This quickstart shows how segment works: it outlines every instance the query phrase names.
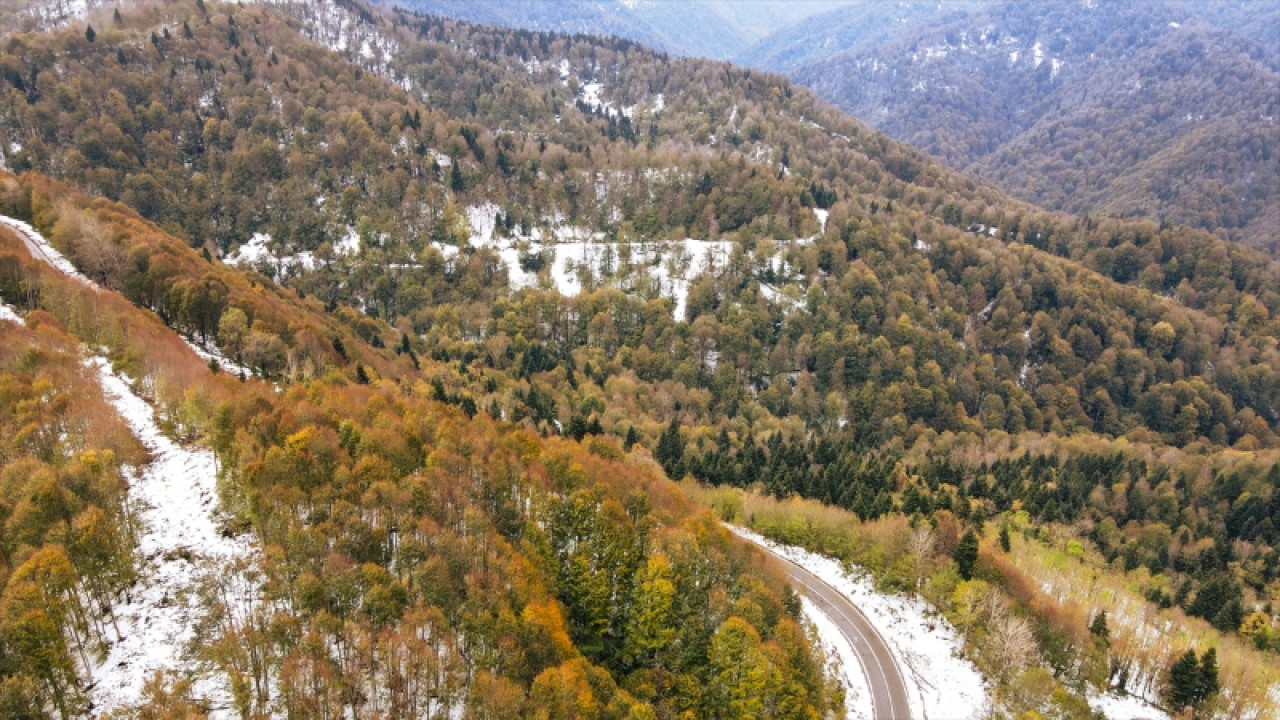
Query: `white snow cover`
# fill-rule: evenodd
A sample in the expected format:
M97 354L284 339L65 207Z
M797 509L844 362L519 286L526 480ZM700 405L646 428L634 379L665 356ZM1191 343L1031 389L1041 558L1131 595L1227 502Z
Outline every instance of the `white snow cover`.
M510 285L515 289L538 286L538 276L520 268L520 255L543 254L552 286L568 298L583 292L582 274L588 274L604 285L617 284L600 272L602 267L620 266L623 252L629 252L628 264L635 270L644 270L656 284L658 293L675 301L674 316L683 320L690 281L703 274L726 266L734 246L734 242L687 239L677 241L625 244L604 242L604 234L554 221L549 231L536 229L529 235L502 239L495 235L499 206L489 203L467 208L465 212L471 228L470 246L491 247L498 253L507 269ZM435 245L449 257L448 246Z
M150 464L130 480L129 502L141 526L137 544L142 564L139 583L129 592L127 600L114 608L120 633L111 644L106 658L90 672L94 682L91 693L96 710L105 712L138 702L144 682L158 670L194 672L194 662L184 656L185 646L191 640L196 612L188 595L199 573L218 571L226 560L253 557L253 548L245 539L225 538L216 523L216 467L212 452L181 447L161 433L149 406L99 357L88 362L98 370L105 396L152 455ZM98 287L80 273L29 224L0 215L0 223L16 231L35 258L92 287ZM193 689L197 695L211 700L216 708L228 706L230 694L223 681L201 676ZM21 319L5 304L1 317ZM214 357L209 353L188 343L202 357Z
M276 275L285 275L303 270L313 270L318 262L312 251L304 251L287 255L277 256L269 247L272 241L271 235L260 232L254 234L247 243L241 244L235 251L224 258L226 264L244 267L256 268L266 265L273 268ZM340 257L350 256L358 253L361 245L360 237L352 227L348 226L342 238L333 245L334 255Z
M46 263L60 272L87 284L94 285L91 281L79 272L72 263L56 249L37 231L28 223L6 216L0 215L0 224L5 226L14 231L27 247L33 258Z
M220 531L217 504L215 459L212 451L181 446L162 433L147 402L102 358L93 358L87 363L98 371L105 398L112 404L153 457L148 465L130 479L129 502L140 525L138 548L141 564L139 583L130 591L128 601L115 606L121 636L111 644L106 658L91 672L94 682L91 692L96 712L107 712L137 703L145 680L159 670L195 674L194 695L208 699L214 708L230 708L230 691L222 679L199 675L195 661L185 654L201 609L191 592L199 575L222 571L230 560L255 558L255 549L246 537L227 537ZM253 592L251 582L235 584L246 592Z
M44 2L28 3L25 12L28 16L35 18L37 27L43 29L58 28L86 17L88 9L86 0L47 0ZM99 1L93 5L103 4Z
M254 371L246 366L242 365L223 355L219 349L210 342L203 346L192 340L182 337L183 340L197 356L206 361L215 361L221 370L246 377L254 376Z
M809 571L847 597L863 613L889 645L909 685L910 716L954 720L978 719L987 716L990 704L986 681L973 665L962 656L962 641L957 632L945 619L933 614L924 602L918 599L879 593L867 575L846 571L837 560L793 546L782 545L746 529L730 526L730 530L747 540L765 546Z
M0 302L0 320L13 322L22 325L26 324L24 320L11 306L6 303Z
M813 208L813 211L820 224L820 233L825 233L827 222L829 215L829 210L818 208Z
M1169 720L1170 716L1165 712L1154 707L1140 698L1130 695L1121 696L1112 692L1104 695L1090 693L1088 697L1089 704L1095 711L1100 712L1110 720Z
M838 675L845 689L845 701L847 717L851 719L868 720L874 717L874 707L867 681L860 662L848 639L822 610L807 598L801 596L802 610L805 617L814 627L818 641L823 647L828 657L834 664Z
M621 117L632 118L635 110L635 105L621 108L616 107L612 102L602 99L601 94L603 84L596 81L583 83L580 87L578 98L594 111L600 112L607 117Z
M333 51L359 61L366 68L398 82L402 78L394 77L388 61L401 50L399 44L385 34L374 24L367 23L347 6L335 0L249 0L260 4L282 6L303 20L302 32L309 38Z

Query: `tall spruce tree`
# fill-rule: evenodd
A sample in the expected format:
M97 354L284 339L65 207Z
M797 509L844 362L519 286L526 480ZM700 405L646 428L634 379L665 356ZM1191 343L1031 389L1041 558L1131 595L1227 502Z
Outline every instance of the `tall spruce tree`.
M953 553L953 558L957 564L959 574L965 580L972 579L973 570L978 556L978 539L972 529L965 533L957 545Z
M681 437L678 420L673 419L660 438L656 450L656 458L669 477L677 479L683 474L684 443Z
M1171 707L1175 711L1180 711L1186 708L1195 706L1198 702L1201 683L1201 669L1194 650L1189 649L1174 662L1169 671L1169 675L1166 698Z

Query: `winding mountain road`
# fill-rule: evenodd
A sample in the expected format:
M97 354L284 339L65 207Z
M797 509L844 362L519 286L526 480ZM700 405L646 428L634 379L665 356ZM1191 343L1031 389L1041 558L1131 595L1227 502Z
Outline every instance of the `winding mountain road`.
M817 606L838 628L858 657L869 686L873 704L875 720L904 720L910 717L907 685L894 657L886 642L857 607L847 598L818 577L764 545L756 545L781 563L797 590Z

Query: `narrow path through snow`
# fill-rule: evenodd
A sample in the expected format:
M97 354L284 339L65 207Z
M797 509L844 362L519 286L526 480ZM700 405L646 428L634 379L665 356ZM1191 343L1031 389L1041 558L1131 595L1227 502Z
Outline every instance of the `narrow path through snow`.
M131 478L128 501L138 525L139 581L113 609L118 634L111 638L106 658L90 672L90 692L95 714L109 713L138 703L144 684L159 670L193 679L193 694L219 717L229 708L231 695L226 679L201 671L198 660L188 655L197 623L209 609L195 594L201 579L217 573L224 579L224 590L236 596L224 600L239 601L258 592L251 572L257 553L248 538L225 535L219 528L216 461L211 450L181 446L163 434L148 403L100 357L86 361L97 370L104 395L151 454L151 461ZM0 214L0 225L9 228L21 239L33 258L92 288L100 289L28 223ZM241 367L183 338L195 353L206 360L215 359L234 372ZM22 321L6 304L0 318Z
M104 660L93 672L92 698L96 712L106 712L138 702L144 682L158 670L196 677L195 693L215 707L226 706L228 695L220 680L198 676L196 662L187 656L187 646L193 637L195 624L204 611L194 594L196 583L205 573L218 572L232 559L255 557L255 549L246 537L229 537L219 529L215 461L212 451L181 446L163 434L149 405L100 357L87 361L97 370L105 396L152 455L151 462L131 479L129 501L139 525L140 582L130 591L128 600L115 608L121 633Z

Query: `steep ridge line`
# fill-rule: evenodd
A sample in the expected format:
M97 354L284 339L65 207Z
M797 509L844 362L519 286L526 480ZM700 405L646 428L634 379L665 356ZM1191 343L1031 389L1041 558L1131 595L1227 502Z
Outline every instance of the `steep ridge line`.
M9 229L22 241L34 259L44 263L63 274L80 282L96 290L103 288L80 272L70 260L60 252L38 231L28 223L5 215L0 215L0 225ZM227 357L208 340L206 347L178 333L178 335L198 357L207 362L214 363L221 369L246 377L253 376L253 370Z
M46 239L29 224L11 217L0 215L0 224L10 229L25 245L33 258L46 264L65 275L96 289L99 287L87 277L78 271L68 259L50 245Z

